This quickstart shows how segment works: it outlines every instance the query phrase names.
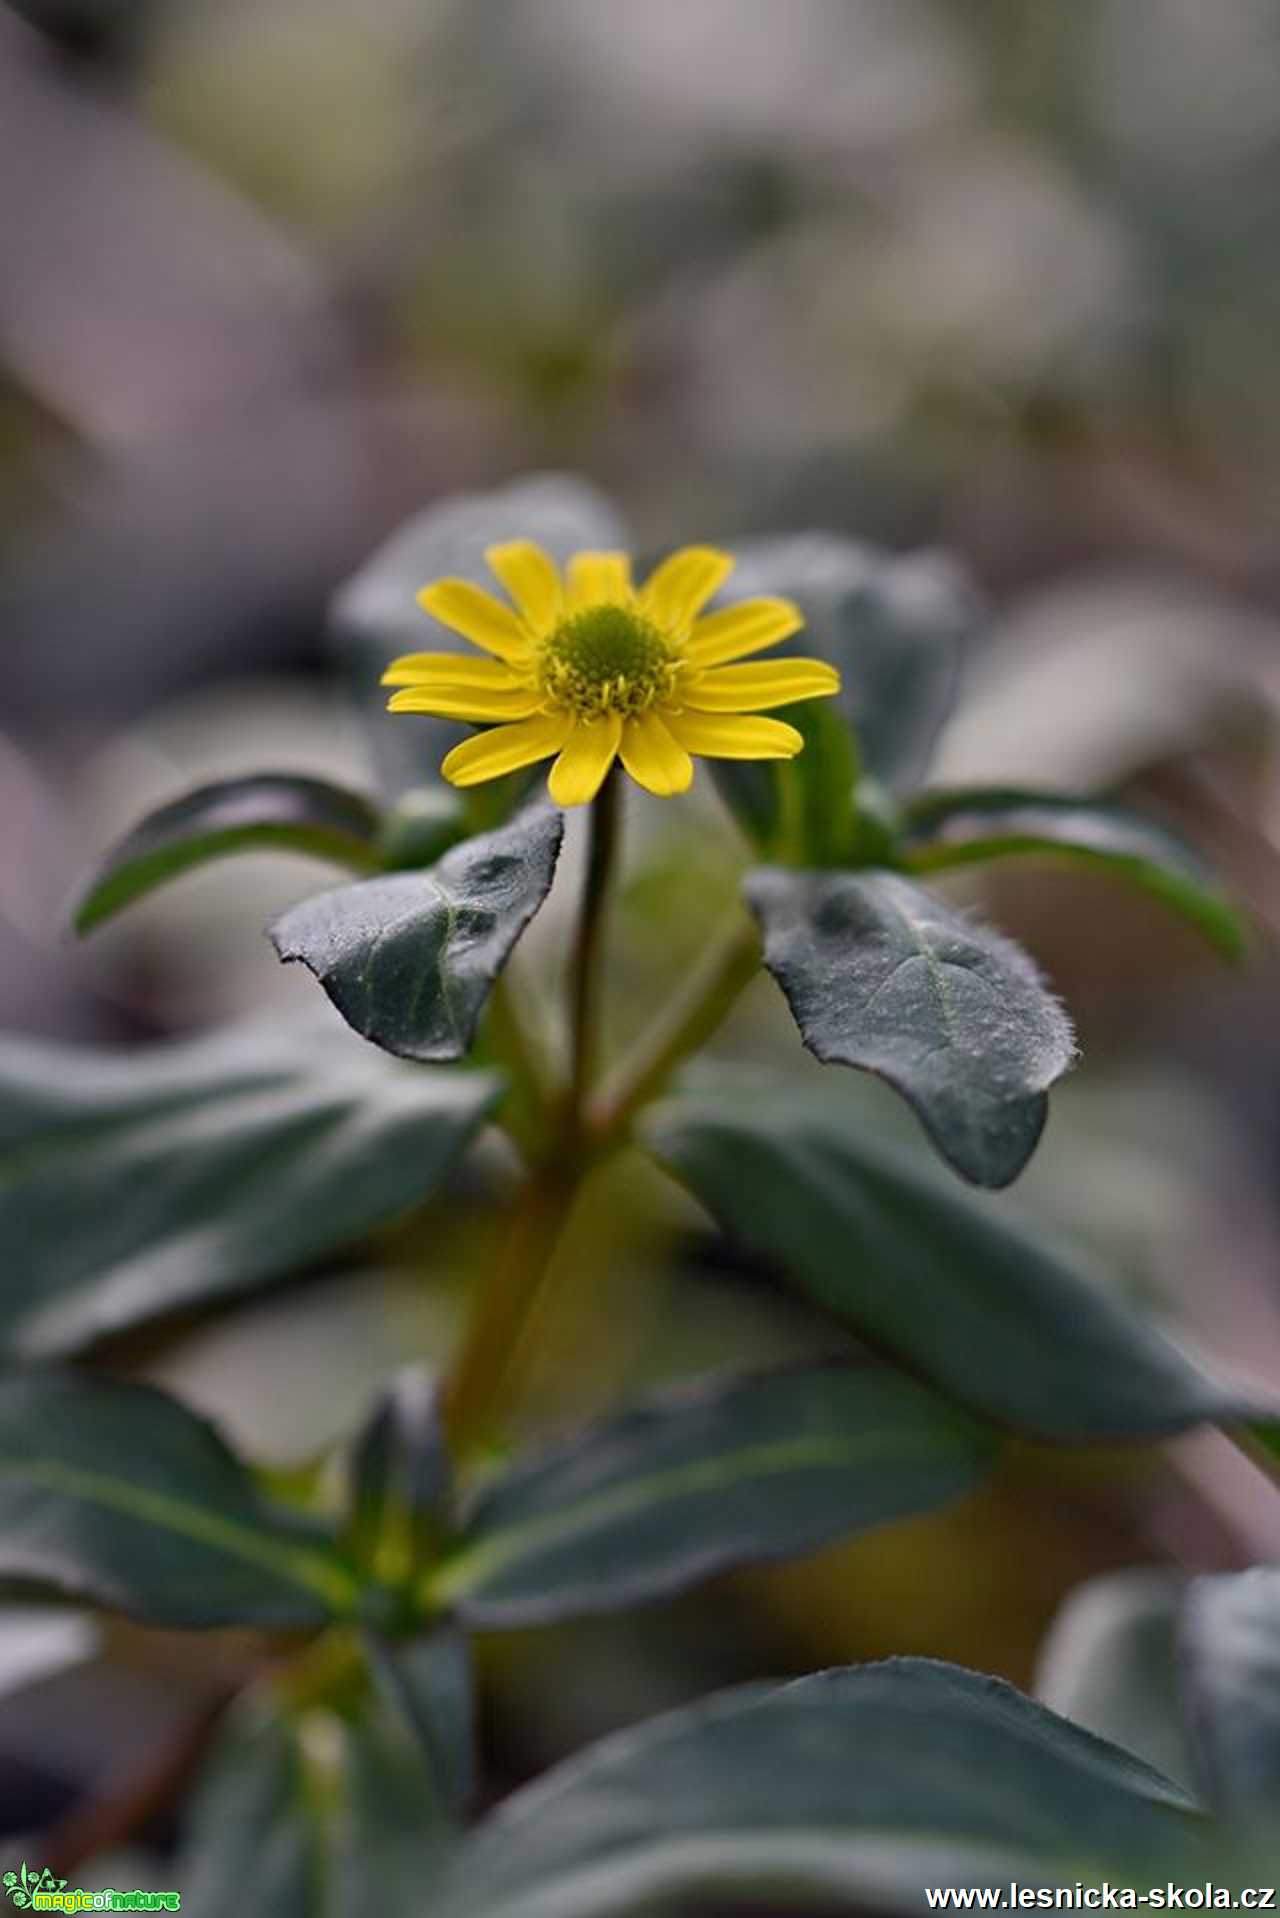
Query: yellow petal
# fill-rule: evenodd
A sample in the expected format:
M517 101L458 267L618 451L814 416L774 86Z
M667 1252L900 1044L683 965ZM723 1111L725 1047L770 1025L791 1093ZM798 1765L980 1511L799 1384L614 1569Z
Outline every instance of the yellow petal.
M626 721L623 729L620 752L624 767L637 783L657 796L671 796L688 790L693 777L693 765L688 753L675 740L660 716L653 711Z
M781 598L758 598L740 602L698 619L691 631L686 654L691 662L706 667L745 657L783 640L802 628L804 621L799 608L791 601Z
M647 581L641 596L644 609L664 630L673 631L688 624L729 576L734 564L733 558L723 551L709 547L690 546L680 549L661 563Z
M505 664L493 659L479 658L467 653L424 652L404 655L392 661L381 677L383 686L438 686L452 689L469 688L491 691L514 690L526 684L526 680Z
M756 712L811 698L829 696L840 691L839 675L827 663L807 658L720 667L683 683L680 697L686 706L697 711L728 714Z
M563 599L559 570L552 559L535 543L526 539L488 547L485 552L486 562L511 596L522 616L536 632L544 632L551 628L561 616Z
M517 720L533 716L542 709L543 696L537 688L520 686L508 691L485 691L480 689L410 686L393 693L388 703L388 711L395 713L418 713L482 722Z
M791 725L765 717L720 715L686 711L665 714L666 723L677 742L690 752L706 756L736 759L766 759L792 757L804 747L803 735Z
M426 612L482 649L510 662L519 662L529 658L532 650L531 643L514 613L490 594L465 580L450 578L435 582L418 592L418 602Z
M622 722L619 714L607 714L591 721L575 725L551 771L548 783L551 796L559 806L566 807L587 803L595 797L615 758L620 741Z
M632 593L630 560L626 553L619 551L583 551L572 556L567 567L568 593L571 606L578 608L602 602L628 603Z
M455 785L465 787L499 777L558 752L574 723L568 714L532 718L494 728L464 741L447 755L441 766L442 774Z

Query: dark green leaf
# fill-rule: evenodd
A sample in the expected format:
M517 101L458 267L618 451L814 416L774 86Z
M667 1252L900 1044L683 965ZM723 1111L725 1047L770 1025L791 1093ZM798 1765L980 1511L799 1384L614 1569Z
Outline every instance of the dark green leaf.
M352 1447L349 1540L355 1561L374 1570L381 1585L402 1590L433 1545L447 1516L451 1495L451 1465L441 1426L436 1383L423 1367L404 1370L376 1406Z
M1134 1753L1189 1790L1194 1784L1186 1731L1180 1715L1176 1637L1186 1582L1183 1575L1148 1566L1106 1574L1087 1581L1070 1591L1041 1648L1037 1662L1036 1694L1047 1707Z
M862 770L891 787L910 786L920 778L954 699L962 644L977 622L978 608L971 587L949 559L933 552L900 557L880 552L840 535L818 533L772 537L737 543L732 597L780 594L796 599L807 623L777 654L818 654L841 671L842 693L832 704L855 734ZM713 762L717 783L759 846L772 850L780 828L779 784L772 769L748 762Z
M1071 1065L1073 1046L1070 1022L1021 947L895 874L883 871L815 874L762 867L747 876L746 895L763 928L766 964L784 992L805 1043L819 1059L871 1071L894 1087L911 1104L940 1153L965 1179L994 1188L1008 1183L1021 1171L1044 1129L1048 1087Z
M306 1709L290 1718L268 1697L250 1693L238 1701L197 1786L174 1876L182 1891L182 1910L196 1918L219 1918L233 1910L250 1918L340 1918L367 1910L416 1911L422 1887L438 1866L452 1829L437 1817L429 1775L406 1720L379 1685L363 1684L355 1671L355 1695L343 1700L343 1710Z
M274 1626L314 1625L355 1610L359 1584L325 1534L264 1505L246 1471L209 1424L152 1388L101 1378L35 1372L0 1380L0 1576L29 1580L156 1623L187 1627L240 1623Z
M425 1062L458 1060L469 1049L487 996L518 938L549 892L563 835L563 815L539 801L502 827L454 846L433 868L363 881L306 900L278 919L268 932L282 960L304 962L353 1029L390 1053Z
M306 1765L295 1727L275 1712L265 1700L251 1694L236 1703L199 1778L188 1812L185 1839L174 1868L173 1882L180 1887L183 1912L194 1918L222 1918L233 1909L243 1918L318 1918L326 1908L326 1865L321 1827L309 1801Z
M653 1149L729 1232L876 1346L885 1349L956 1401L1013 1428L1060 1440L1166 1435L1205 1421L1233 1424L1275 1415L1275 1405L1218 1383L1160 1332L1019 1223L1005 1201L973 1195L936 1172L923 1158L869 1139L864 1107L845 1087L758 1073L720 1072L656 1108L644 1126Z
M1001 1681L926 1660L904 1659L819 1674L782 1687L749 1684L604 1740L509 1799L461 1847L431 1899L432 1918L606 1918L673 1910L681 1898L750 1895L773 1911L803 1909L827 1899L855 1908L922 1910L924 1886L1128 1876L1161 1882L1190 1872L1201 1856L1202 1824L1176 1786L1127 1754L1043 1710Z
M620 1607L673 1592L729 1566L804 1553L840 1536L932 1507L968 1489L984 1475L992 1456L989 1437L908 1380L870 1367L829 1366L704 1387L678 1388L568 1438L559 1449L521 1461L482 1489L462 1524L458 1549L429 1579L428 1594L475 1626L501 1627Z
M320 1025L255 1022L203 1040L126 1054L12 1040L0 1045L0 1238L6 1281L0 1320L0 1345L12 1352L47 1355L210 1298L246 1291L339 1252L434 1191L483 1122L500 1089L491 1076L412 1070L386 1060L326 1018Z
M370 1637L368 1647L371 1666L388 1699L392 1701L417 1740L429 1778L438 1800L437 1820L446 1822L466 1807L476 1788L475 1737L475 1703L469 1644L464 1633L447 1624L411 1639L393 1641Z
M83 892L73 914L76 931L84 934L168 880L199 865L237 852L274 849L304 854L361 871L375 871L383 864L376 843L379 820L374 807L362 796L318 779L289 774L266 773L204 785L151 813L108 853Z
M1181 1648L1193 1739L1205 1793L1221 1813L1243 1820L1251 1815L1274 1815L1280 1804L1280 1568L1266 1566L1238 1574L1199 1578L1190 1588L1182 1621Z
M1229 957L1239 957L1245 941L1239 918L1221 891L1210 868L1175 831L1118 805L1057 794L989 788L968 788L923 795L908 808L900 855L911 870L925 872L1021 853L1056 854L1090 863L1114 872L1152 894L1187 919Z
M348 583L334 602L332 617L333 644L366 719L383 789L395 796L436 777L442 756L470 730L466 726L437 718L388 714L380 676L393 656L419 650L469 650L458 636L429 617L415 602L418 589L441 577L455 574L501 593L482 556L487 545L522 538L535 539L560 561L578 549L611 548L627 544L614 510L594 489L570 476L546 474L524 478L490 493L458 497L432 506L402 526Z

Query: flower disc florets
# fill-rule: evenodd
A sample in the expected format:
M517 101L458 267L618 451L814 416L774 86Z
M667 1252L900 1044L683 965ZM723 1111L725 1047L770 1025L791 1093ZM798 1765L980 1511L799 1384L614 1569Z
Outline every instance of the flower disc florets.
M671 693L678 662L657 627L637 611L624 606L606 603L585 609L560 623L543 643L539 660L541 684L550 698L585 721L610 713L634 718Z

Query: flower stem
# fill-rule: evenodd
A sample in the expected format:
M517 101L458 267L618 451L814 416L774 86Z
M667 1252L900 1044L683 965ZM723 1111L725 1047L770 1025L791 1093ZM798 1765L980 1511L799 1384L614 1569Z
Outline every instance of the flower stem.
M505 1241L493 1271L486 1282L446 1390L445 1415L452 1446L459 1454L483 1440L497 1415L516 1395L528 1331L547 1281L559 1240L583 1182L600 1155L586 1124L586 1101L599 1053L600 956L606 902L617 849L620 807L618 778L611 773L591 807L585 882L570 975L570 1066L567 1086L559 1107L544 1105L544 1124L551 1133L532 1160L530 1172L513 1208Z
M760 959L759 937L753 924L745 918L735 922L718 946L712 949L683 992L657 1019L590 1105L586 1128L600 1150L622 1141L635 1115L661 1091L673 1070L713 1034L759 968Z
M454 1455L461 1456L485 1440L498 1414L511 1399L518 1352L551 1266L555 1250L585 1174L586 1166L550 1159L534 1170L517 1199L496 1264L486 1282L461 1353L449 1379L444 1406L445 1421Z
M616 769L609 773L590 809L587 864L571 979L571 1059L568 1098L571 1124L576 1132L596 1066L599 1049L600 968L598 962L604 926L604 910L617 847L620 818L620 782Z

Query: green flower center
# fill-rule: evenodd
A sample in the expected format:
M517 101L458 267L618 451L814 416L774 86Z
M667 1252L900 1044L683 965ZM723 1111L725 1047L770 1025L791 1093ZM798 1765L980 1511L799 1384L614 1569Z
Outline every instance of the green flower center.
M542 687L553 700L586 721L610 712L629 717L642 713L673 689L678 661L657 628L635 610L617 604L601 604L575 614L562 622L544 642L539 664Z

